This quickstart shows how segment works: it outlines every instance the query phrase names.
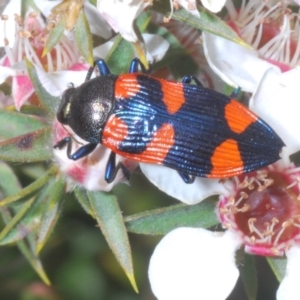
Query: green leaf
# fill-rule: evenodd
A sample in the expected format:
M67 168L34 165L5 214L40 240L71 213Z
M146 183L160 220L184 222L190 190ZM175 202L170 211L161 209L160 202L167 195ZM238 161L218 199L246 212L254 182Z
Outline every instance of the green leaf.
M46 202L43 208L43 213L41 218L41 222L37 232L37 244L36 249L37 253L39 253L49 238L51 233L53 230L59 218L63 203L62 198L64 190L65 184L63 178L52 179L54 182L50 183L45 196Z
M50 285L50 282L44 270L41 262L39 258L33 253L32 248L29 247L28 244L23 241L19 241L17 244L21 252L26 258L37 273L46 285ZM0 210L4 221L6 224L10 222L11 218L8 208L1 208Z
M24 104L26 105L22 105L21 109L20 107L20 111L22 114L29 115L38 116L39 118L44 119L48 116L48 112L43 107L39 106L39 107L32 105L28 105Z
M200 14L200 18L193 15L187 10L183 9L176 10L172 16L173 19L180 21L202 31L206 31L222 37L247 47L251 47L243 41L234 30L218 17L214 14L203 8L199 6L197 8ZM169 1L154 1L151 9L158 12L168 16L170 15L170 10Z
M6 244L7 243L16 241L17 239L14 238L8 241L9 240L7 240L3 242L3 239L6 238L9 233L12 233L12 231L24 216L28 210L29 210L32 205L32 204L35 199L33 198L30 199L30 200L26 202L11 220L6 224L5 228L1 231L0 236L0 245ZM19 239L23 238L23 237L29 233L25 228L22 228L22 230L18 230L18 233L21 233L21 237ZM26 230L26 234L25 232Z
M45 206L48 198L48 194L49 184L47 183L53 184L53 180L48 180L46 184L42 188L38 195L21 205L17 208L21 208L13 218L7 225L3 230L1 234L1 240L0 244L3 245L15 242L20 240L27 236L35 230L40 225ZM34 198L34 203L29 204L32 200ZM34 240L36 246L36 234ZM29 207L27 209L23 207ZM10 227L10 230L6 229ZM24 211L24 213L21 212Z
M219 223L215 211L216 201L207 200L195 205L189 205L181 204L175 205L165 208L161 208L153 210L130 216L125 218L125 223L128 231L140 234L155 235L164 235L176 228L183 227L208 228Z
M62 17L55 27L52 28L48 37L43 51L42 56L44 56L52 50L59 42L64 33L65 27L65 19L66 18Z
M82 188L80 188L76 187L74 191L75 193L75 195L79 203L80 203L84 210L94 218L95 218L95 215L90 203L90 201L86 193L86 192L83 191Z
M12 195L17 191L21 190L21 186L18 179L12 169L5 163L0 161L0 179L1 177L0 184L0 189L5 197Z
M75 26L75 36L77 44L79 48L80 53L92 67L93 63L93 43L89 25L88 21L85 14L83 10L79 13L78 19Z
M146 30L152 18L152 14L149 12L144 12L140 14L136 20L136 23L141 33L142 31L142 33L146 32Z
M41 12L40 11L36 5L34 1L35 0L22 0L21 3L21 17L24 19L29 10L33 10L32 9L37 12Z
M121 74L127 71L129 68L131 61L134 57L134 52L132 46L128 41L124 40L120 34L116 37L116 38L113 45L110 50L106 58L106 61L109 66L110 70L112 74Z
M39 79L37 72L33 64L27 59L25 59L25 60L27 67L29 76L34 87L35 91L38 96L40 101L42 104L48 111L50 115L51 120L52 120L55 114L57 109L60 102L60 97L55 97L49 94L43 86Z
M12 138L33 131L43 128L47 125L42 122L42 120L36 117L25 115L18 112L12 111L10 111L0 110L0 118L1 122L0 131L0 136L4 138Z
M35 162L43 161L51 159L53 156L52 146L50 144L52 132L51 133L51 128L44 128L10 139L6 140L0 143L0 160L22 163Z
M28 247L28 245L23 241L21 241L17 243L18 247L22 253L26 258L29 262L33 268L43 281L46 285L51 285L51 283L46 273L43 268L42 264L39 258L32 250L32 249Z
M45 175L28 186L17 193L6 198L0 201L0 206L5 206L14 203L18 201L22 201L22 200L31 198L34 194L46 184L49 180L51 176L57 172L57 167L53 166Z
M245 289L247 295L249 300L256 300L257 296L257 290L258 286L257 279L257 273L255 264L255 260L253 256L253 255L244 254L243 260L239 266L240 273Z
M267 260L270 266L279 282L281 282L283 279L285 275L286 271L287 262L286 258L280 257L268 257Z
M86 192L89 199L97 221L109 245L121 266L124 270L132 285L137 293L137 288L134 276L130 246L127 233L116 197L114 195L102 192Z

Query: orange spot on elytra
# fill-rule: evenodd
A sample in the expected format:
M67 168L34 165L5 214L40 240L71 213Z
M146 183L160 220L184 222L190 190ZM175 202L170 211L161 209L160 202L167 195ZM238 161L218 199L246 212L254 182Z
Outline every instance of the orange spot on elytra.
M175 137L175 132L173 126L165 123L154 133L151 141L149 142L145 151L139 154L133 154L128 156L128 158L149 163L153 163L162 164L169 151L175 142L174 135ZM123 156L124 154L119 153Z
M238 133L238 134L243 132L250 124L255 122L258 118L258 117L244 106L238 102L232 99L231 100L225 107L225 117L230 128L233 132Z
M171 114L175 114L181 107L185 102L184 92L182 84L176 82L172 82L163 80L159 80L161 83L161 87L163 94L163 99L162 99L166 107L167 111Z
M102 144L108 147L114 151L115 152L117 152L118 146L124 139L128 134L128 128L125 122L117 117L113 115L112 115L107 122L104 128L102 136Z
M211 173L206 177L219 178L234 176L243 172L244 166L243 161L240 154L237 141L232 139L228 139L225 141L216 148L211 158L211 162L213 167Z
M122 156L133 160L150 163L154 163L161 164L168 153L171 147L174 145L175 141L174 137L175 133L173 126L169 124L164 124L154 133L151 141L147 145L146 150L141 153L133 154L121 151L118 148L119 144L128 136L128 129L126 123L114 116L112 116L108 121L103 132L102 139L102 144L106 146L116 153Z
M119 75L115 83L115 96L117 99L124 98L129 98L136 95L140 90L140 86L137 80L137 73L133 73L131 74L127 74Z

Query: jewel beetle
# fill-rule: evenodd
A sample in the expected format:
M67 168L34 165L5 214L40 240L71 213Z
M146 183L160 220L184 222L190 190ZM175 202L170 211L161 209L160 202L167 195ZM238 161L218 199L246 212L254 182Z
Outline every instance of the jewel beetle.
M72 154L72 136L65 138L57 143L54 147L61 149L67 145L67 155L69 159L76 160L89 155L100 143L112 150L106 166L105 177L106 182L112 182L120 168L126 173L126 168L120 163L116 165L115 160L116 154L140 162L160 164L176 170L186 183L192 183L196 177L225 178L258 169L277 161L284 143L271 127L256 115L234 99L218 92L204 87L194 76L185 76L181 83L161 79L149 75L140 61L136 58L132 61L128 73L120 75L112 75L104 60L100 59L95 61L94 66L88 71L85 82L77 88L73 87L69 88L63 93L61 102L57 112L57 119L61 124L70 126L75 133L87 143ZM96 67L101 75L91 79L92 73Z

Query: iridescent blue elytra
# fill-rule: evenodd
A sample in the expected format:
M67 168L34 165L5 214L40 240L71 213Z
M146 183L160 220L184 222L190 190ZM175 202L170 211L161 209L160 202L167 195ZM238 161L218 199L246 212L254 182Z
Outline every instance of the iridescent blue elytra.
M124 170L124 166L115 164L115 153L140 162L162 164L178 171L184 181L188 183L193 182L195 176L219 178L228 177L255 170L272 163L279 159L279 153L284 145L282 141L270 126L238 102L225 95L203 87L196 78L189 76L185 77L181 83L156 78L149 75L137 72L140 63L137 59L132 62L129 73L117 76L111 75L104 61L99 59L95 64L102 75L90 80L92 70L88 73L87 81L77 88L68 89L63 96L62 102L57 114L58 120L63 124L69 125L77 135L88 142L74 153L71 153L71 139L61 141L56 146L61 148L68 143L68 155L70 159L79 159L91 153L99 143L111 149L112 153L107 164L106 177L107 182L111 182L120 167ZM190 84L193 80L197 84Z

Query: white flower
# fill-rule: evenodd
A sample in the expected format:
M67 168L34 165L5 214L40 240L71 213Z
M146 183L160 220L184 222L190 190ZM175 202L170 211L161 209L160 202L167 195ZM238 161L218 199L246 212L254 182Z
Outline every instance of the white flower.
M172 231L162 239L156 248L151 258L149 269L149 277L152 290L158 300L175 300L224 299L228 296L235 285L238 276L238 270L234 262L234 254L241 242L237 239L233 242L229 231L225 234L219 233L215 233L199 228L180 228Z
M270 2L255 0L246 2L244 0L240 8L235 8L231 0L227 0L226 7L228 12L227 21L230 26L243 38L245 42L251 45L253 49L247 48L225 39L206 32L203 33L204 50L208 61L211 67L224 81L233 86L240 87L245 91L250 92L254 92L263 75L267 69L272 68L279 69L286 71L298 65L300 59L299 26L299 14L287 9L287 3L278 2L274 5L271 0Z

